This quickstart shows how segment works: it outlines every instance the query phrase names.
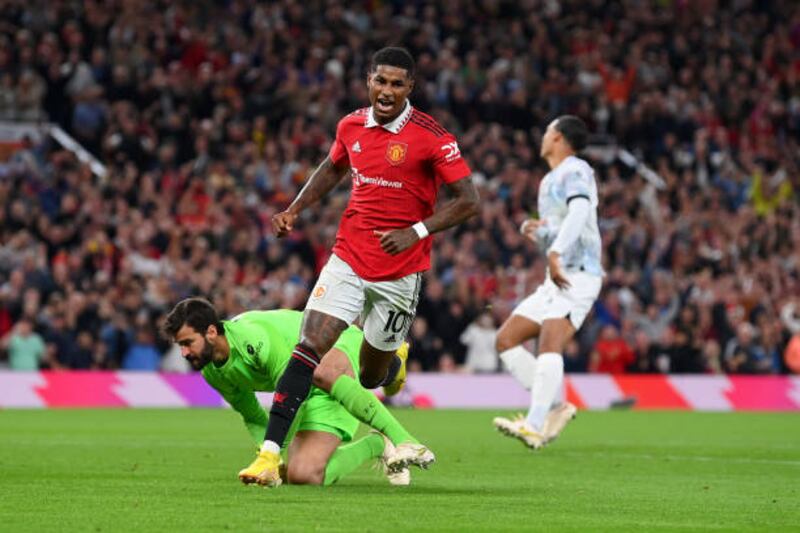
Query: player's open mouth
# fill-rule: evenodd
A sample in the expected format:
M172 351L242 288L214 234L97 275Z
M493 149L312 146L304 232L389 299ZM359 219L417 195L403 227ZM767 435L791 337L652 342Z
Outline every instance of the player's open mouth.
M375 106L378 111L386 113L391 111L394 106L394 102L390 100L380 98L376 100L376 104Z

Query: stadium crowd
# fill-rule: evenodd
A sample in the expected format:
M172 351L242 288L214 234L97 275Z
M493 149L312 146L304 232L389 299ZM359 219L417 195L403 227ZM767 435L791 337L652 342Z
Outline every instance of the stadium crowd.
M620 145L645 162L664 180L648 180L619 157L593 157L601 193L600 216L608 272L602 296L565 357L567 371L753 373L800 372L800 53L800 6L787 0L618 1L578 0L351 2L314 0L169 2L11 0L0 7L0 120L49 121L60 125L108 167L102 178L53 141L26 144L0 167L0 345L11 368L113 368L187 370L179 355L155 331L174 302L190 295L206 295L229 316L250 308L301 307L332 245L349 184L311 211L289 238L279 241L271 234L270 217L292 200L310 171L325 157L339 117L368 103L365 82L370 53L387 44L404 44L418 60L418 81L411 101L454 133L482 194L482 214L457 229L435 236L434 257L412 331L412 369L485 372L499 369L492 346L497 324L544 278L544 259L517 229L535 210L538 183L547 170L538 156L538 141L549 120L566 112L584 117L606 156Z

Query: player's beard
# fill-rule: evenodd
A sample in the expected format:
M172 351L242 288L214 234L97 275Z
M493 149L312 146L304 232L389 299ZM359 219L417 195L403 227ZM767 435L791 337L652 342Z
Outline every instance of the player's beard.
M187 358L193 369L198 371L203 369L208 363L212 361L214 346L204 338L203 341L203 348L198 356L194 357L194 356Z

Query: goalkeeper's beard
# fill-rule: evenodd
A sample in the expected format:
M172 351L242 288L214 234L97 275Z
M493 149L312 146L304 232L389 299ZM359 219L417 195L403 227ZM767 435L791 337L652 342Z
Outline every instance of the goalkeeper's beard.
M190 357L188 358L189 362L193 369L198 371L203 369L208 363L212 361L214 348L204 337L203 342L203 348L199 355Z

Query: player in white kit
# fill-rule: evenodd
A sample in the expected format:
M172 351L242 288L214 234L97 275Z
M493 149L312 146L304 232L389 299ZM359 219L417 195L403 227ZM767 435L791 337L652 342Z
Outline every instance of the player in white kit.
M580 327L599 294L602 284L601 241L597 217L598 193L593 170L588 163L574 155L586 146L588 132L584 121L574 116L564 115L550 123L542 140L541 155L552 169L542 180L538 193L538 218L525 221L520 229L523 234L538 244L547 255L547 276L545 282L517 306L498 332L496 346L498 354L513 376L531 392L531 402L527 415L512 419L497 417L493 422L495 427L506 435L520 439L529 447L537 449L555 439L577 410L573 404L558 401L563 385L563 349ZM531 338L538 338L538 357L534 356L521 345Z

